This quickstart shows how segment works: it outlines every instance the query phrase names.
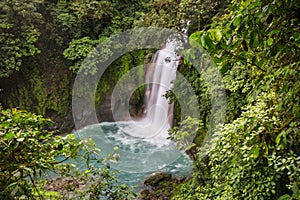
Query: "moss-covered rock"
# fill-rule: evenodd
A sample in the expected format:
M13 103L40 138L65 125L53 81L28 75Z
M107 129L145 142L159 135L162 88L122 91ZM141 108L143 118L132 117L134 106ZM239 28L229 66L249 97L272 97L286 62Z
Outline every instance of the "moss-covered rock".
M156 172L152 174L142 183L146 186L154 186L152 187L158 186L161 182L168 181L172 178L172 175L168 173L164 172Z
M71 85L73 78L71 74L65 69L63 65L58 62L50 61L50 59L45 61L48 65L38 67L33 65L35 67L30 70L23 70L15 74L8 79L0 79L0 88L2 89L0 99L1 104L6 108L11 107L16 107L36 113L52 119L56 124L52 127L48 127L51 129L57 129L63 132L68 132L72 130L73 126L73 121L71 111Z
M185 178L172 177L172 175L168 173L164 172L156 172L152 174L147 178L146 178L144 182L143 181L142 189L140 190L138 199L141 200L166 200L171 199L174 190L177 185L185 180Z

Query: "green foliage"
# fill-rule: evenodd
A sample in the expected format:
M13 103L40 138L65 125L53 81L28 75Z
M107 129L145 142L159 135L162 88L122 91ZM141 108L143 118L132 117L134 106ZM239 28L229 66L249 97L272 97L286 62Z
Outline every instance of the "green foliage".
M298 155L294 146L299 144L299 133L298 128L294 129L289 134L288 146L285 146L285 142L281 143L275 141L278 136L277 130L282 129L282 122L280 118L280 114L275 112L272 100L276 99L273 93L262 96L255 106L251 106L247 107L241 116L232 123L225 126L220 133L218 142L215 148L211 153L210 158L210 162L213 182L218 191L223 191L219 194L214 192L214 195L226 195L234 197L255 199L256 196L266 199L273 199L277 198L281 195L287 193L293 184L299 184L299 168L300 156ZM299 127L299 121L288 125L292 127Z
M118 182L111 172L108 167L96 168L91 164L91 160L95 160L100 163L105 163L113 157L101 158L99 156L100 149L98 149L92 141L82 140L78 140L71 134L65 137L58 136L54 136L52 132L45 131L45 126L51 125L51 120L42 118L42 116L15 109L3 110L1 107L0 122L0 144L1 148L0 161L1 180L0 190L1 198L6 199L43 199L50 196L62 199L67 194L76 190L81 198L98 199L101 195L112 199L118 199L133 198L133 195L126 186L118 184ZM44 187L50 184L51 176L52 173L52 178L58 177L63 180L70 176L72 179L84 182L85 186L84 190L72 189L67 184L66 188L60 188L60 193L45 190ZM66 162L71 159L77 159L86 160L86 170L84 174L72 161Z
M139 0L129 1L125 0L101 1L92 0L84 1L27 1L5 1L0 2L0 40L1 44L0 67L0 77L6 87L1 99L5 104L33 110L41 114L46 114L50 111L66 114L70 92L69 87L72 78L67 70L77 73L82 62L98 43L106 41L107 46L101 59L106 60L111 54L107 38L112 34L116 34L136 26L158 26L183 31L188 28L192 48L185 52L185 65L180 67L180 71L193 87L199 103L200 121L192 118L179 119L177 114L178 126L170 130L170 137L195 160L193 179L179 186L173 198L182 199L299 199L299 165L300 88L299 57L300 36L298 15L300 4L295 0L256 0L230 1L226 10L224 1L212 0L195 1L191 0L165 0L147 1ZM44 125L51 126L49 121L39 116L15 109L9 110L1 109L0 142L1 149L0 162L0 196L4 198L63 198L71 193L81 198L97 198L102 195L115 199L131 198L132 194L114 178L108 168L95 168L91 163L99 151L91 142L75 140L72 136L62 138L44 130ZM125 54L114 62L105 73L97 88L96 103L101 102L106 93L110 91L121 76L133 67L142 64L147 52L142 50ZM226 88L227 106L226 124L219 130L213 130L221 114L213 110L211 101L216 101L220 96L213 96L221 87L213 82L214 71L209 69L209 56L212 57L223 77L223 82ZM50 171L54 171L63 177L70 177L92 183L85 191L75 193L76 189L68 185L59 192L45 190L43 186L51 183L44 175ZM166 95L174 102L179 113L186 109L178 104L177 99L189 95L181 81L175 81L173 86L182 90L176 98L171 92ZM59 163L58 156L62 159L79 158L86 160L86 170L83 174L73 164ZM95 75L97 60L90 59L83 71L88 75ZM15 83L15 79L8 78L11 82L2 79L20 70L20 81ZM142 87L134 93L137 104L144 100L139 93L145 89ZM211 135L217 136L215 144L207 143L204 138ZM187 63L192 60L199 64L200 73ZM105 163L110 157L96 159L101 163ZM203 47L197 52L199 44Z
M63 0L56 3L50 4L49 8L51 11L51 15L54 17L53 22L58 35L63 38L63 40L67 42L73 39L78 39L82 37L87 36L91 37L92 39L96 39L101 32L109 25L113 17L117 12L112 2L108 1L98 1L92 0L84 1L71 1L71 2ZM61 34L68 34L67 38Z
M180 0L182 1L174 0L158 0L145 3L145 7L147 8L147 12L140 12L140 17L136 24L138 26L152 26L168 28L173 29L180 31L187 31L188 33L192 33L197 30L201 30L208 27L211 22L212 17L218 13L226 5L226 1L214 0L202 0L198 1L192 0Z
M130 1L130 4L127 4L122 1L104 1L72 2L62 1L52 5L52 15L54 18L54 24L65 32L73 36L70 38L65 38L64 35L59 36L67 45L67 47L62 55L70 61L69 68L73 73L81 73L92 76L99 72L99 67L111 56L113 52L118 51L119 47L115 43L112 47L113 34L117 34L128 29L133 28L134 23L138 16L136 13L139 11L143 11L142 1ZM127 53L114 61L104 73L98 85L95 99L96 99L97 104L102 103L104 97L112 91L113 86L117 83L118 79L130 69L136 66L143 64L143 60L144 50ZM141 103L142 99L138 94L135 94L136 100L138 104ZM89 95L95 91L93 87L92 89L83 95ZM97 7L97 9L93 9L93 11L86 11L89 7ZM75 24L69 25L69 23L77 23Z
M173 141L177 143L177 147L178 149L187 151L191 149L195 144L193 143L199 143L195 141L203 142L204 136L204 131L200 129L202 128L203 130L203 123L196 119L190 118L192 117L187 117L187 118L181 121L178 126L173 127L169 132L170 134L169 138Z
M173 199L299 199L300 176L299 171L300 157L299 152L300 136L299 132L300 122L299 96L300 90L299 55L299 19L296 13L299 11L300 5L298 1L232 1L228 8L222 16L216 16L209 30L197 31L190 36L191 40L202 45L212 57L223 76L223 81L225 85L228 105L226 124L219 130L215 130L216 142L206 156L203 146L197 145L197 159L194 164L197 168L193 175L193 179L179 187ZM208 176L203 182L200 175L205 171L204 176ZM188 59L192 59L191 53ZM202 163L208 163L204 167Z
M52 127L58 127L65 130L70 130L70 127L65 126L72 126L72 124L67 125L65 121L69 111L70 88L69 84L70 80L70 76L67 74L63 74L61 69L48 68L46 73L41 74L39 69L32 70L27 72L23 69L24 76L22 82L20 82L12 77L10 82L14 82L14 87L5 87L2 93L1 98L1 102L5 105L9 107L18 107L21 109L30 110L34 112L44 116L51 117L51 119L55 119L56 124ZM52 69L59 74L55 76L52 72ZM52 63L50 62L47 64L52 65ZM60 120L64 121L59 123ZM60 88L59 90L56 88Z
M4 1L0 3L1 7L0 38L1 43L0 68L1 96L0 100L5 107L19 107L33 112L51 117L59 128L66 126L69 131L72 127L72 121L70 115L70 101L72 85L76 74L82 62L95 46L113 34L132 28L135 21L138 17L137 12L144 11L143 1L135 0L130 2L121 0L107 1L97 1L93 0L83 1L21 1ZM116 62L105 75L104 79L99 84L96 100L97 104L106 96L121 75L136 64L142 64L142 54L138 52ZM84 74L93 75L98 71L92 58L84 70ZM101 57L105 59L112 54L107 47ZM10 74L14 75L6 79ZM13 74L17 69L19 72Z
M49 142L53 133L48 133L43 129L45 125L49 125L50 121L39 116L15 109L9 110L4 110L1 107L1 182L1 196L6 198L19 197L23 195L33 196L31 191L35 189L30 185L30 180L32 181L41 173L48 169L53 169L54 165L57 161L53 158L59 154L55 150L58 146L59 142L66 143L61 139L57 138L57 143L51 144ZM26 179L28 176L29 180Z
M70 85L72 78L66 68L66 62L62 55L62 49L53 41L57 38L54 33L50 16L47 9L49 5L49 1L33 0L35 1L1 1L1 23L8 23L11 25L7 28L0 28L1 51L0 60L0 76L1 94L0 101L4 107L17 107L50 117L55 121L55 126L61 128L62 131L69 131L72 127L72 121L70 124L66 119L69 111L70 99Z
M76 40L71 41L68 48L63 52L64 56L65 57L70 60L75 61L75 66L71 66L69 69L74 73L77 73L79 70L81 66L81 62L78 62L85 58L94 50L96 45L100 43L99 41L93 40L92 40L88 37L83 37L83 38ZM85 73L95 74L97 69L94 67L95 68L85 69L87 72Z
M0 64L0 78L6 77L10 76L13 72L18 71L22 65L25 57L33 56L41 51L35 46L40 36L40 32L38 28L38 24L43 22L42 15L37 11L39 6L44 1L37 0L31 1L5 0L0 2L0 41L1 45Z
M57 41L63 41L67 46L69 42L76 39L80 39L84 37L89 37L93 40L97 40L98 38L111 36L112 34L116 34L133 27L133 23L137 18L137 12L144 10L144 6L142 6L142 1L138 0L131 1L128 3L120 0L110 1L98 1L94 0L82 1L74 1L70 2L64 0L49 4L48 8L50 11L53 18L53 28L58 37Z

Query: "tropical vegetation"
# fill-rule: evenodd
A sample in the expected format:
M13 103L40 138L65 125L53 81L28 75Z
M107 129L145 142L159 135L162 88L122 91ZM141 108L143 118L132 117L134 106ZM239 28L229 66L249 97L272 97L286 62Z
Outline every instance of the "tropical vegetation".
M0 39L1 43L0 66L0 150L0 199L36 199L69 198L99 198L103 196L112 199L133 199L137 197L130 188L118 182L108 164L113 156L102 157L98 155L100 151L92 141L76 140L73 134L61 135L71 132L74 127L71 111L72 89L75 77L84 59L97 45L109 40L111 36L133 28L153 26L186 33L189 37L190 47L183 52L185 60L179 71L192 86L199 102L200 117L180 119L181 108L176 99L186 95L184 88L177 98L171 91L165 95L176 104L176 124L169 132L170 138L193 159L193 171L192 176L172 190L172 199L272 199L287 200L300 199L300 63L299 59L300 49L300 2L296 0L196 0L155 0L151 1L139 0L89 0L85 1L47 0L5 0L0 2ZM124 54L112 63L103 76L97 87L96 106L100 108L118 80L128 71L151 57L155 49L142 49ZM58 193L49 189L58 178L66 182L70 180L77 182L77 188L69 184L65 184ZM218 97L212 94L222 90L226 96L226 105L221 104L213 107L212 102L218 102ZM80 174L78 167L71 162L78 158L86 159L86 171ZM143 86L133 97L135 106L143 104ZM214 84L208 80L217 75L211 68L217 69L222 85ZM221 121L215 120L221 114L217 111L226 107L226 112ZM100 168L93 167L91 160L102 163ZM189 136L196 136L190 143L186 144L185 139ZM96 73L93 68L86 68L86 73L92 74ZM180 82L175 81L174 87L181 87ZM85 188L75 193L79 187ZM196 52L195 48L200 49L200 54Z

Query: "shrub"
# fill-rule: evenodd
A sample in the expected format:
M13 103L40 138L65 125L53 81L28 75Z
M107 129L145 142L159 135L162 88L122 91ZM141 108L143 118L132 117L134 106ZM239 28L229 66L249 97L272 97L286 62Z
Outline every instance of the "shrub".
M1 199L44 199L53 198L60 199L74 197L93 199L97 199L102 196L112 199L129 199L135 196L126 185L120 185L113 173L106 164L112 157L99 158L100 149L96 147L92 140L77 140L72 133L65 137L60 136L45 130L45 127L52 124L50 120L28 112L16 109L9 109L5 110L0 107L0 147L1 151L0 158L0 195ZM49 190L45 190L46 186L59 179L63 182L69 178L82 183L83 187L80 191L74 185L66 184L57 192ZM74 161L76 159L85 160L85 171L77 167ZM96 168L91 163L91 159L99 163L103 163L103 168Z

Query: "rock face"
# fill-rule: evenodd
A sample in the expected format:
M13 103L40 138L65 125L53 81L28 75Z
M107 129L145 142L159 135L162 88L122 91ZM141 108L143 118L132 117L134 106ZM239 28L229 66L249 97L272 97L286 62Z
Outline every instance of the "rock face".
M109 93L107 94L103 97L102 101L98 103L97 107L97 117L100 123L106 121L111 122L115 121L113 116L111 104L111 99L112 97L111 92L107 92Z
M184 179L186 178L180 178L172 177L172 175L168 173L164 172L155 172L145 179L143 183L142 188L139 193L138 200L167 200L171 199L174 190L176 186L186 180Z

